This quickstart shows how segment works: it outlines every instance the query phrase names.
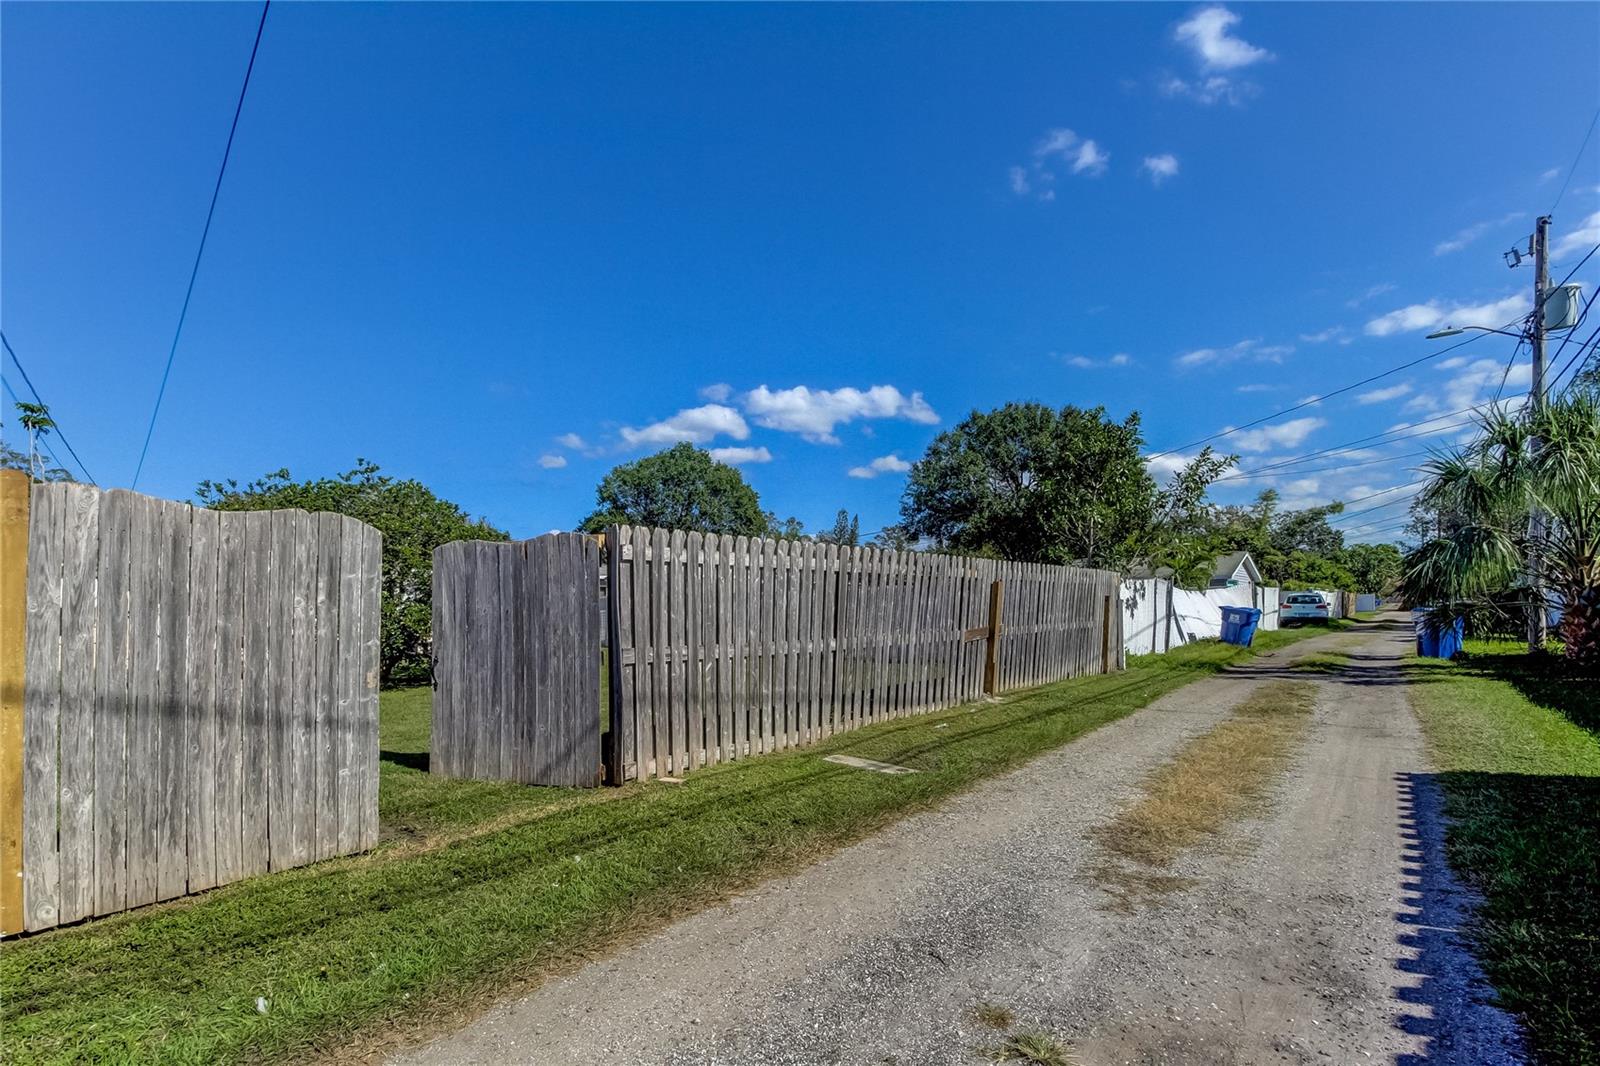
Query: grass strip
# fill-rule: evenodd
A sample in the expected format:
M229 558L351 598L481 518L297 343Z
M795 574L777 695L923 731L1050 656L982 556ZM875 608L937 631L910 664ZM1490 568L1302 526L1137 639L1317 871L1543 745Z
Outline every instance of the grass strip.
M1174 757L1151 773L1142 784L1143 795L1093 834L1101 855L1090 874L1110 895L1117 909L1127 911L1158 902L1162 897L1187 885L1187 880L1165 873L1180 856L1216 840L1226 825L1257 808L1305 732L1315 700L1315 685L1307 680L1263 682L1220 723L1186 743Z
M1600 1062L1600 861L1600 677L1580 675L1559 659L1527 655L1524 645L1469 640L1466 655L1456 663L1420 659L1409 662L1411 700L1427 737L1447 815L1446 850L1450 866L1483 896L1471 932L1477 954L1502 1003L1521 1017L1531 1047L1543 1061Z
M1209 642L1131 660L1126 672L1078 678L984 704L886 722L808 748L699 770L679 785L649 784L582 792L430 779L405 749L426 744L419 694L386 694L383 707L382 845L373 853L240 882L193 898L8 943L0 954L0 1042L11 1063L218 1063L344 1056L451 1022L467 1011L773 874L793 868L1148 704L1167 692L1249 658L1254 651ZM915 767L922 773L898 776L864 773L819 759L834 751ZM1281 647L1315 631L1258 634L1256 651Z

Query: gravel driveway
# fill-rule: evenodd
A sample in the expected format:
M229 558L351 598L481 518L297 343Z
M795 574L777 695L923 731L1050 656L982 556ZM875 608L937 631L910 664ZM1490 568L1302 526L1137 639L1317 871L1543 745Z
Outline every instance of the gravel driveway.
M970 1013L981 1001L1010 1008L1020 1027L1046 1030L1068 1044L1080 1063L1499 1063L1520 1061L1514 1022L1487 1003L1480 973L1455 934L1468 901L1443 864L1437 796L1397 664L1409 637L1396 623L1352 636L1317 637L1169 695L1148 708L813 865L669 927L619 955L586 966L392 1061L405 1064L858 1063L911 1065L984 1062L981 1050L998 1042ZM1152 911L1119 915L1085 873L1094 852L1087 834L1135 796L1137 782L1194 736L1220 721L1256 684L1289 674L1313 679L1319 690L1312 725L1262 817L1233 827L1221 848L1186 860L1176 871L1197 882ZM1352 654L1350 668L1334 674L1294 673L1294 660L1333 647Z

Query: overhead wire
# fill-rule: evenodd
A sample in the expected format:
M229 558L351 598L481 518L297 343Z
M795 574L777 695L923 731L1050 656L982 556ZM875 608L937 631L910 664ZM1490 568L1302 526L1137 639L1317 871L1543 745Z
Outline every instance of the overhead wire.
M147 455L170 375L216 208L258 51L271 0L264 0L250 55L202 232L171 345L153 407L131 487L137 487Z
M0 329L0 343L17 369L37 404L49 410L49 406L42 398L5 334ZM90 484L98 484L89 472L59 424L52 415L55 436L59 439ZM21 402L13 389L12 391L13 401ZM58 460L57 466L65 468Z

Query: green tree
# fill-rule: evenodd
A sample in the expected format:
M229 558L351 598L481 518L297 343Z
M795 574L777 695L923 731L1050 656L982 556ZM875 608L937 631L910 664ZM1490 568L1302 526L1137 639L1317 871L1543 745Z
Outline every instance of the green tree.
M0 441L0 469L13 469L25 472L35 481L54 482L74 480L72 474L64 468L42 464L36 469L30 456L12 447L4 441Z
M902 502L903 525L911 537L928 539L947 549L1028 561L1119 568L1146 556L1166 538L1176 517L1195 506L1194 495L1232 461L1207 451L1163 492L1147 471L1137 413L1119 422L1108 418L1103 408L1051 407L1035 403L1012 403L991 412L974 412L953 429L940 435L912 468Z
M854 547L860 545L860 528L859 517L844 509L839 509L833 526L817 535L819 541L850 547Z
M1343 550L1340 561L1353 576L1355 584L1351 587L1356 591L1386 594L1393 592L1399 584L1403 570L1403 559L1398 547L1391 543L1351 545Z
M918 541L902 524L891 524L878 531L871 541L871 546L880 549L904 552L916 550Z
M1530 557L1542 584L1553 592L1563 612L1560 632L1568 658L1584 663L1600 662L1600 399L1586 392L1573 391L1528 413L1510 414L1497 409L1484 415L1475 443L1424 464L1429 479L1420 496L1437 513L1454 516L1458 523L1405 556L1403 589L1410 602L1442 605L1486 603L1521 585L1526 559ZM1530 520L1537 511L1542 517L1538 532L1530 532ZM1521 594L1528 610L1544 607L1529 600L1524 587Z
M47 480L40 475L44 467L40 449L40 442L56 427L45 404L19 401L14 404L18 414L18 422L26 432L28 439L27 468L34 481Z
M424 683L430 674L431 631L432 553L441 544L458 540L508 540L508 534L480 519L474 520L457 505L440 498L420 482L381 475L377 464L359 458L355 468L336 477L295 482L286 468L240 487L236 481L201 481L196 494L198 502L211 509L236 511L287 508L335 512L355 517L377 528L383 535L381 592L381 671L384 685Z
M579 527L585 532L602 532L607 525L623 523L731 535L768 536L771 517L762 511L758 495L735 467L715 461L706 450L682 442L663 451L613 468L602 480L596 489L597 507Z

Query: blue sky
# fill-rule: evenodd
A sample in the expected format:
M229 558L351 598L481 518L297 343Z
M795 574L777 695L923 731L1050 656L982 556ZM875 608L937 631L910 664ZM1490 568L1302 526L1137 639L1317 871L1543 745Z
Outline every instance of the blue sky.
M606 469L681 437L732 452L770 510L817 527L848 506L870 531L896 518L905 464L970 410L1023 399L1141 411L1152 451L1173 448L1443 347L1422 337L1440 323L1500 324L1526 310L1531 268L1508 271L1500 257L1556 199L1600 100L1600 5L478 6L276 5L272 10L141 490L186 499L201 478L332 474L365 455L523 536L580 522ZM132 479L259 13L254 5L5 5L0 8L0 323L71 441L103 486ZM1492 395L1511 349L1494 337L1224 441L1255 467L1459 408ZM1446 433L1219 486L1224 501L1274 483L1293 504L1361 496L1414 480L1408 455ZM1600 239L1600 133L1595 134L1554 214L1557 277ZM1380 531L1397 506L1344 523Z

